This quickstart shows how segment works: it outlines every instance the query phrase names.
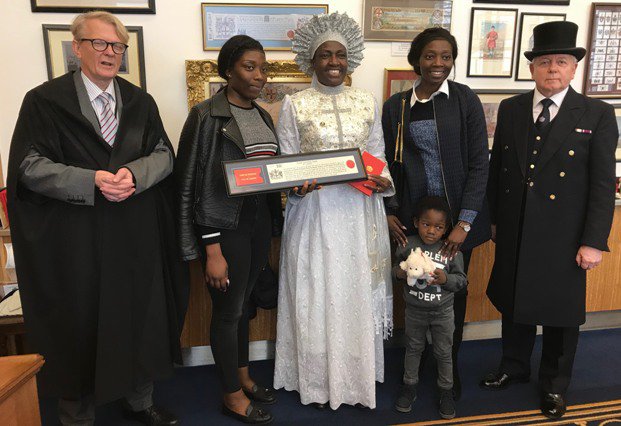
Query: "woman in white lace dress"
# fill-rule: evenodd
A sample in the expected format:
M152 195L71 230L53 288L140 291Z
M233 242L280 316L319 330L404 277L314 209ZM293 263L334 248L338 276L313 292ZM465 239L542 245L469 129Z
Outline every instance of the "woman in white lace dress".
M331 185L303 196L290 192L287 203L280 261L280 282L274 387L299 391L302 404L330 405L333 410L344 404L375 407L375 381L383 382L383 338L390 334L392 326L392 300L389 239L382 197L394 194L389 173L386 167L380 175L371 175L367 186L375 192L368 196L346 184ZM346 15L335 13L312 18L306 26L296 31L293 47L299 67L314 77L311 88L284 98L277 130L282 154L290 154L356 147L384 160L384 147L379 110L373 96L363 90L347 87L343 84L346 74L361 63L363 44L358 25Z

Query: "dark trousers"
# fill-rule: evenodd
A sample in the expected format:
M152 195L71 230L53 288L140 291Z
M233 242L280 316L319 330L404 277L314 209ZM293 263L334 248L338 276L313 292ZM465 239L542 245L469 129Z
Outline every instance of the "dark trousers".
M210 334L211 347L217 370L224 392L229 393L238 391L241 387L238 377L238 368L248 366L249 325L248 308L248 300L261 270L267 264L271 238L271 222L270 215L264 196L249 196L244 201L237 229L221 231L221 249L228 266L229 287L225 293L209 286L209 291L212 301L212 312Z
M543 340L542 353L539 370L539 384L542 392L561 394L565 394L569 387L578 340L579 332L579 327L557 327L543 326ZM536 326L516 323L509 316L503 315L502 322L502 343L503 353L499 371L512 375L530 376L530 360L536 336Z
M454 312L454 321L455 327L453 335L452 357L454 381L459 379L458 352L463 339L463 332L466 312L468 291L467 293L467 287L454 294L453 310ZM472 252L472 249L462 251L464 266L464 271L467 275Z

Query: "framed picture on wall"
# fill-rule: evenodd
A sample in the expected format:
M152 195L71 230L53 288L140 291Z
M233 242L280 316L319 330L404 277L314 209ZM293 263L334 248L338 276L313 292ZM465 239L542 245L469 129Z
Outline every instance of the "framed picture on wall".
M474 91L478 96L482 104L487 126L488 145L490 150L492 149L494 134L496 128L498 109L500 102L517 94L525 93L529 90L495 90L475 89Z
M424 0L365 0L363 7L363 35L365 40L372 41L410 41L427 27L442 27L450 31L452 16L452 1Z
M203 36L203 50L219 50L232 35L245 34L261 42L265 50L291 50L294 31L304 25L315 15L328 13L328 4L299 5L295 4L253 4L231 3L201 3Z
M48 76L49 80L60 76L68 72L77 70L80 66L80 62L74 53L72 47L73 38L68 25L58 25L42 24ZM127 28L129 35L128 48L123 55L121 66L118 75L132 83L146 90L145 66L143 42L143 31L141 26L128 26Z
M386 101L391 95L411 89L415 80L418 79L418 75L414 72L412 68L385 68L384 75L384 81L383 100Z
M569 5L571 0L473 0L474 3L491 3L511 5L523 4L526 5Z
M583 93L588 96L599 98L621 98L621 49L621 4L603 3L593 3L592 8L588 48L585 58L585 76Z
M472 8L467 77L503 77L510 78L512 74L514 44L518 9L500 9Z
M79 13L91 10L104 10L115 13L140 14L155 14L155 0L62 0L31 0L31 8L32 12L49 12L72 13Z
M538 25L543 23L555 21L563 21L567 18L565 14L550 14L528 13L522 13L520 21L520 34L518 40L518 48L517 52L515 80L518 81L532 81L529 65L529 61L524 56L524 52L532 50L534 41L533 40L533 28Z
M277 123L282 101L285 95L290 95L310 87L311 78L301 71L294 61L268 61L268 80L256 102L271 114L274 123ZM227 82L218 75L216 60L186 60L186 75L188 106L190 108L217 93ZM351 77L349 74L345 80L345 84L351 85Z

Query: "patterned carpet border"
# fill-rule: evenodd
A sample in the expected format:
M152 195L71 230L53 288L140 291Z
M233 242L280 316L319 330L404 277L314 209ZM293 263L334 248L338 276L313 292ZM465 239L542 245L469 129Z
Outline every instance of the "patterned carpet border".
M530 426L537 425L565 425L588 426L621 425L621 400L614 400L612 401L602 402L571 406L568 407L567 412L562 418L556 421L552 421L543 416L539 410L535 410L496 414L482 415L444 420L430 421L402 424L399 426L465 425L517 425L515 426L526 425Z

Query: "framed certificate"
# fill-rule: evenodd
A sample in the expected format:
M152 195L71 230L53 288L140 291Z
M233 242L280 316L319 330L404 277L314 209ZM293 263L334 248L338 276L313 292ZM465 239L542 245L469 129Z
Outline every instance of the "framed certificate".
M235 196L267 192L274 192L303 185L305 181L311 181L316 179L318 184L328 184L352 182L367 179L367 175L359 148L346 149L299 154L264 157L222 162L227 190L229 196Z
M265 50L291 50L294 31L306 24L315 15L328 14L328 4L276 4L218 3L201 3L203 26L203 50L219 50L226 41L231 37L238 34L244 34L256 39L262 44Z

